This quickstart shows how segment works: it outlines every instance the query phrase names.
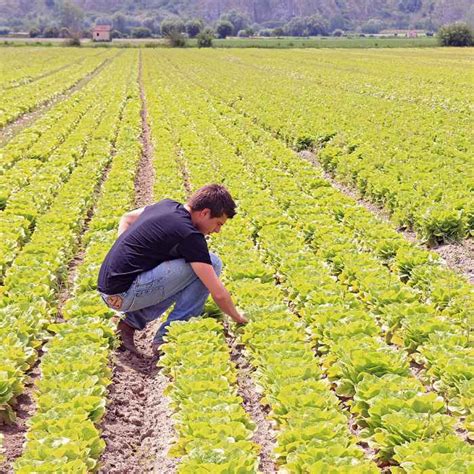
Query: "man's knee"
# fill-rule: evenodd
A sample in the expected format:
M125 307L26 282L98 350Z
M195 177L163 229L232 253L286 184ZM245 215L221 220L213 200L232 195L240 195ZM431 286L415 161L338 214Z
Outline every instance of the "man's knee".
M221 274L223 265L221 260L216 254L212 253L210 253L211 261L213 267L217 275L219 275Z

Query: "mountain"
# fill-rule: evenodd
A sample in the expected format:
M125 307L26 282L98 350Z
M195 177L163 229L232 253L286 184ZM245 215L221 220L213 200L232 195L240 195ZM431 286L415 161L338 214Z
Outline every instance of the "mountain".
M350 29L354 29L370 19L381 20L385 27L430 27L430 22L433 27L459 20L472 23L474 19L474 6L471 0L0 0L0 25L12 26L16 29L33 27L41 23L53 22L58 10L64 2L72 2L85 12L86 25L93 23L97 17L106 18L118 13L123 13L137 25L147 19L158 22L169 16L179 16L183 18L199 17L211 23L230 10L237 10L247 16L250 22L266 26L277 26L295 17L319 14L333 26Z

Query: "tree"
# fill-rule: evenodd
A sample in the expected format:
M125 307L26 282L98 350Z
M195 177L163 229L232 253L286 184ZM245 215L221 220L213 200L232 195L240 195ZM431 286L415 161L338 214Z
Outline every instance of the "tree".
M70 37L65 40L64 43L65 46L74 47L80 47L81 45L81 35L80 33L76 31L77 32L72 33Z
M301 17L293 17L284 27L285 33L290 36L308 36L307 24L305 18Z
M62 27L59 32L59 36L62 38L69 38L71 37L71 33L69 29L65 27Z
M146 27L135 27L131 29L131 33L133 38L149 38L153 35L150 29Z
M38 28L35 27L30 30L29 35L31 38L35 38L39 36L40 36L41 32Z
M102 17L97 17L95 20L95 24L98 25L98 24L103 25L113 25L113 22L111 18L107 16L100 16Z
M190 38L194 38L200 33L203 28L203 24L202 20L195 18L196 19L191 19L186 22L185 24L185 28L186 32Z
M342 15L340 14L336 14L335 16L331 17L329 25L329 29L333 31L337 29L346 30L350 29L351 25L349 20Z
M452 24L442 26L438 32L438 37L439 43L443 46L456 46L461 47L474 45L473 36L473 32L471 28L465 23L457 22Z
M328 35L329 26L328 22L324 18L319 15L313 15L306 18L308 34L311 36L324 35Z
M117 13L113 15L112 19L112 23L113 29L114 29L121 32L122 33L127 33L128 31L128 24L126 16L121 13Z
M55 26L49 26L45 28L43 32L43 36L46 38L55 38L59 37L59 31L57 27Z
M250 19L246 15L241 12L234 9L220 16L220 20L227 21L231 23L233 27L232 35L237 35L238 31L246 29L250 24Z
M160 32L160 28L159 23L156 22L154 18L145 18L147 19L143 20L142 25L143 26L149 29L154 34L159 34Z
M218 38L219 38L223 39L232 34L233 30L233 24L228 21L221 20L216 23L216 28L215 28Z
M214 31L210 28L206 28L200 32L197 36L197 44L199 48L206 47L212 47L212 42L214 38Z
M59 15L60 25L75 31L80 30L84 19L84 13L82 9L70 1L66 0L66 1L62 3L59 9Z
M272 36L279 37L283 36L284 34L284 29L281 27L275 27L272 32Z
M422 6L422 0L400 0L398 7L399 10L405 13L412 13L416 12L420 10Z
M376 34L380 32L383 29L384 25L382 21L377 19L369 19L368 21L361 26L361 30L363 33L372 34Z
M180 19L175 19L167 18L169 19L164 19L161 23L161 32L162 36L166 37L170 35L172 33L182 33L185 31L185 27L184 22Z
M167 33L166 38L168 42L168 44L172 47L185 47L187 42L187 39L185 35L181 32L179 32L175 30L171 30L171 31Z

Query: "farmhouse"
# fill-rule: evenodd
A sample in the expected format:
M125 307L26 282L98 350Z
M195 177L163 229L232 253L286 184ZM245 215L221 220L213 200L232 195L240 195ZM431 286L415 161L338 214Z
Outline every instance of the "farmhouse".
M93 28L92 33L92 37L93 41L111 41L111 26L109 25L97 25Z

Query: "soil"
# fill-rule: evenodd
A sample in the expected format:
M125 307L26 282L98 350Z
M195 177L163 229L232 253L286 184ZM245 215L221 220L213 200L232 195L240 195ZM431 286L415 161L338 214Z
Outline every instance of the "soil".
M27 422L36 410L36 404L34 399L35 385L35 381L40 377L39 362L41 359L41 350L38 359L30 373L26 383L24 392L17 398L17 403L15 410L17 417L14 423L7 425L0 425L0 433L4 434L3 447L3 454L6 459L4 463L0 463L0 474L8 474L13 473L12 465L15 460L20 457L23 451L23 446L25 439L25 435L28 429Z
M33 110L22 115L13 122L7 125L2 129L0 131L0 147L4 146L13 138L24 129L30 126L40 117L50 110L53 106L69 97L75 92L82 88L106 66L113 58L108 58L102 62L99 66L62 93L57 95L51 99L41 104Z
M140 51L139 74L140 95L142 104L141 114L142 130L141 138L142 148L142 153L135 180L135 203L136 207L142 207L154 202L153 190L153 186L155 179L155 174L153 164L154 151L151 136L151 131L148 122L148 114L143 81L143 70L142 55Z
M149 324L148 329L136 333L135 339L137 347L144 356L140 357L127 351L119 350L113 354L113 379L109 389L106 414L101 424L102 437L106 442L106 448L101 458L99 474L139 474L156 472L162 474L175 473L177 460L165 457L174 435L169 399L162 394L169 382L156 366L157 360L151 354L150 345L159 322Z
M436 247L431 247L421 244L417 238L416 234L410 230L397 229L406 239L423 247L428 250L438 253L448 267L467 278L472 283L474 283L474 239L470 238L460 243L453 243L440 245ZM299 156L309 161L317 167L323 172L324 178L330 182L332 186L344 194L356 200L358 204L364 207L380 219L388 223L393 227L393 223L390 220L390 215L386 210L371 202L362 198L357 190L351 187L338 182L332 175L324 170L320 164L316 155L312 152L306 150L298 153Z
M192 188L189 171L186 165L186 161L183 155L183 151L181 150L180 149L177 155L179 156L178 163L180 170L182 174L184 186L186 193L187 197L191 195L193 190Z
M157 367L157 359L151 354L151 342L160 322L155 320L143 331L137 331L135 335L136 345L142 356L135 355L126 350L118 349L111 357L113 372L112 382L108 390L107 409L100 427L106 447L101 457L99 474L140 474L149 473L170 474L176 472L176 466L180 459L167 458L167 453L175 436L168 398L163 394L168 384L168 380ZM142 121L142 155L135 180L135 206L140 207L153 202L153 185L154 181L153 158L153 151L142 77L142 61L140 56L139 82L142 105L141 115Z
M238 394L243 398L243 406L257 427L252 439L257 444L262 448L259 457L259 471L265 474L276 473L278 469L274 460L271 454L276 446L276 433L272 428L270 420L267 418L271 408L267 405L261 405L261 396L257 392L252 376L254 369L246 359L242 353L242 346L237 343L226 331L226 339L231 351L231 360L235 363L238 370Z

